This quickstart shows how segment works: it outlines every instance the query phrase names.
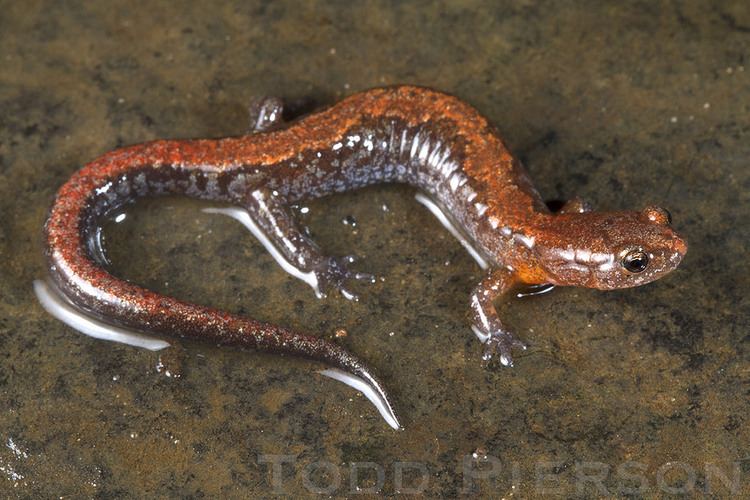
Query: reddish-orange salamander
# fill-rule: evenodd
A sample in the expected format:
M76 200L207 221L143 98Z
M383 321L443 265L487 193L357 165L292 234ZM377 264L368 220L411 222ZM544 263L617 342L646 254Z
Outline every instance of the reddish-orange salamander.
M348 269L349 260L327 256L297 225L288 206L300 201L380 183L406 183L419 189L425 202L470 250L487 272L470 296L474 332L485 342L484 360L497 356L503 365L512 365L511 349L526 349L502 324L492 302L516 285L555 285L613 289L637 286L656 280L676 268L687 251L687 243L671 228L668 211L653 206L641 211L594 212L581 200L570 201L558 212L550 213L518 160L511 155L492 126L475 109L454 97L422 87L400 86L366 91L352 96L327 109L285 126L281 122L282 107L278 99L259 100L253 111L254 134L213 140L162 140L126 147L106 154L80 169L59 189L45 225L46 253L53 283L62 295L79 309L106 322L147 332L208 340L215 343L302 356L322 361L334 368L326 373L375 394L391 426L400 427L383 385L362 362L336 344L323 339L158 294L113 276L105 268L97 247L101 218L137 197L172 194L226 202L242 207L246 223L291 273L305 280L321 296L333 289L353 299L344 286L349 279L371 278Z

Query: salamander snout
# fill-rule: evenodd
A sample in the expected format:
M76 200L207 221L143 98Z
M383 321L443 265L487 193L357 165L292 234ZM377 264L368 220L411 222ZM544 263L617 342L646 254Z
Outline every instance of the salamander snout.
M611 267L604 266L594 270L594 287L606 289L634 287L645 284L660 278L677 268L687 252L687 242L671 227L672 219L671 215L666 209L650 206L640 212L629 212L612 215L616 220L608 225L611 230L603 237L604 243L609 247L609 254L613 257Z
M672 260L677 259L677 265L687 252L687 243L685 239L681 237L671 228L672 218L670 212L663 208L650 206L642 211L642 215L650 222L657 226L661 226L665 229L660 233L658 232L651 238L654 246L658 249L662 249Z
M687 251L687 242L671 226L671 215L664 208L649 207L639 212L594 212L556 216L553 245L541 251L552 282L562 285L582 286L601 289L615 289L639 286L661 278L678 267Z

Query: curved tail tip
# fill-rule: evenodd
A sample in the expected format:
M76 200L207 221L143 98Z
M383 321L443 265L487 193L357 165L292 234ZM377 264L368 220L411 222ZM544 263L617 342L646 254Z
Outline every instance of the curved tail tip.
M359 391L374 405L388 425L396 430L404 430L401 425L385 395L380 390L375 388L363 379L345 371L333 368L318 371L320 374L341 382Z

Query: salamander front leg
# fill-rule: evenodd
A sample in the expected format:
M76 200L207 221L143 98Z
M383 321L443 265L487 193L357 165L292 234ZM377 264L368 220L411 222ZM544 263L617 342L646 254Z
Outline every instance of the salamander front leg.
M248 107L249 115L249 129L251 133L256 132L266 132L278 127L283 123L283 103L279 98L273 97L259 97L252 100Z
M347 299L358 300L358 296L344 287L349 279L375 281L371 274L350 271L347 266L355 260L353 256L331 257L324 255L318 245L300 230L293 216L283 201L271 191L264 188L251 192L246 201L246 208L256 228L254 232L285 270L312 286L318 297L324 297L330 289L336 289Z
M566 214L585 213L590 212L594 209L590 203L579 197L574 197L566 202L557 212L559 214Z
M489 364L495 355L499 354L500 363L506 366L512 366L513 362L511 353L514 348L526 350L525 344L518 340L508 331L504 327L499 318L494 305L494 301L509 290L515 284L516 280L512 273L504 269L495 269L490 271L474 290L471 295L471 308L473 315L473 323L472 328L485 345L482 359L484 364Z

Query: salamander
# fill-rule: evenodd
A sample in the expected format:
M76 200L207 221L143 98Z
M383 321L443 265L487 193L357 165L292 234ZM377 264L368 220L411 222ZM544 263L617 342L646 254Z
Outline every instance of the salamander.
M474 331L484 343L483 360L512 365L512 350L527 348L502 324L493 302L518 285L549 286L580 286L606 290L637 286L656 280L678 267L687 250L687 242L672 229L669 212L654 205L638 211L598 212L576 197L554 213L544 203L518 159L512 155L493 126L472 106L450 95L417 86L398 86L368 90L348 97L329 108L290 123L283 122L283 105L277 98L258 99L252 108L252 134L218 139L158 140L114 150L83 166L59 189L45 224L46 257L52 281L61 294L77 308L104 321L146 332L207 340L216 343L311 358L329 364L333 377L349 376L377 394L394 428L401 426L382 383L364 363L337 344L321 338L156 293L112 275L102 258L99 237L102 218L138 197L174 194L229 203L241 208L247 226L272 250L286 269L312 286L319 298L335 290L354 300L349 281L372 277L351 270L351 259L327 255L296 222L289 206L300 201L380 183L404 183L418 188L423 200L470 250L487 274L469 295Z

